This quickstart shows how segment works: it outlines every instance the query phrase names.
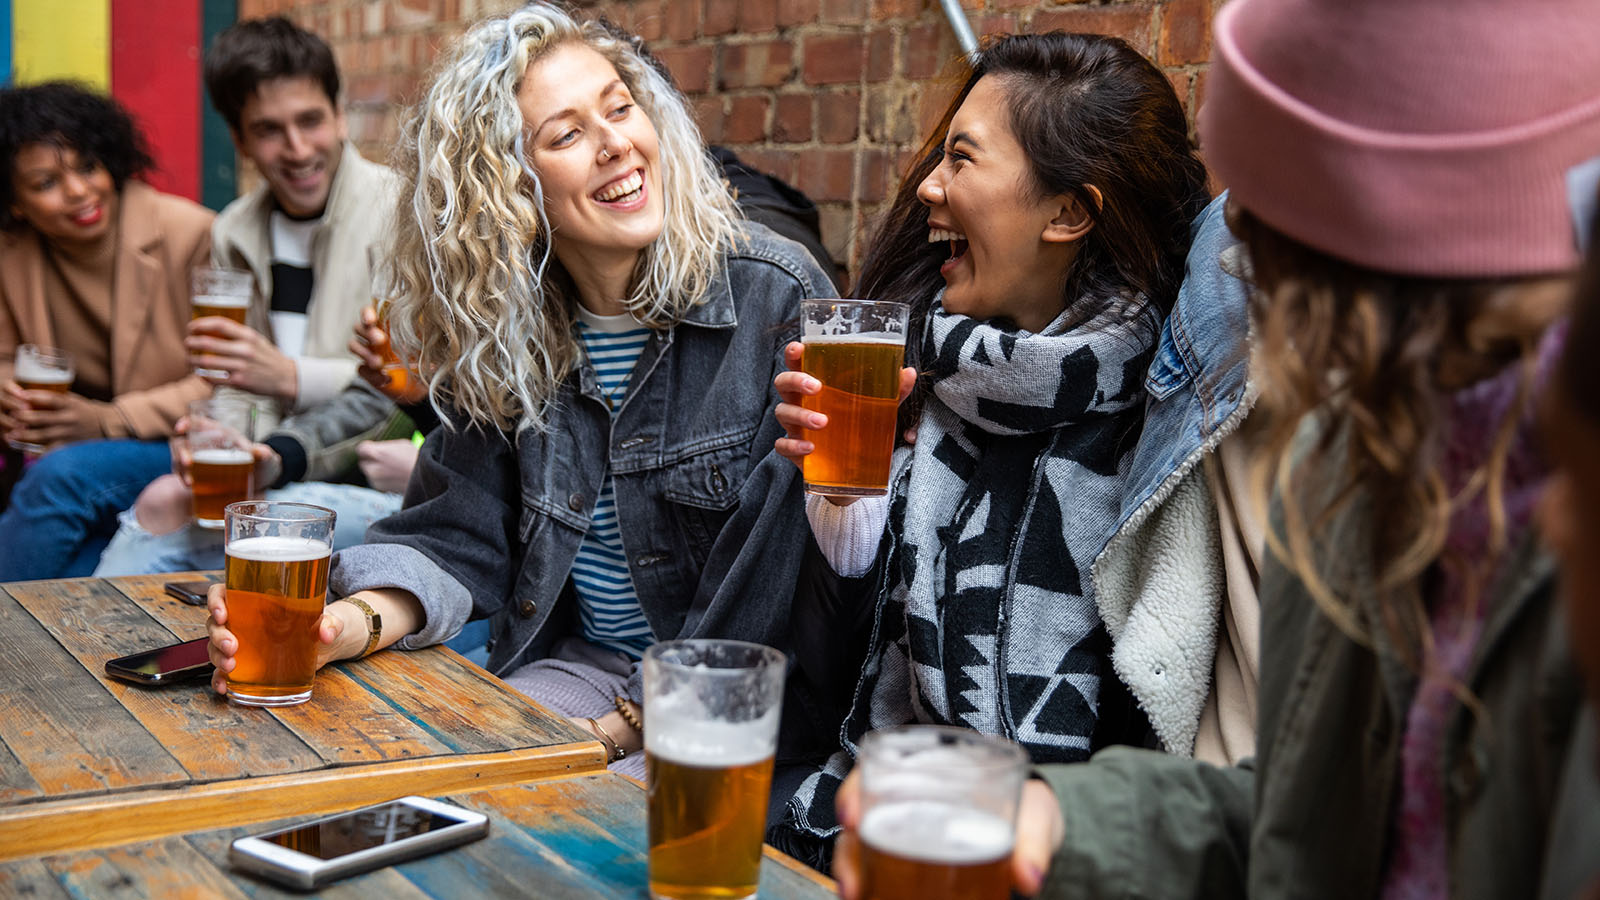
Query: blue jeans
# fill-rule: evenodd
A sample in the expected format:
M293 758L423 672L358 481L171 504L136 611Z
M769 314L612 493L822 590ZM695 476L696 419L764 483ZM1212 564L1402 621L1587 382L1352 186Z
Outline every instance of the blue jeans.
M44 455L25 471L12 496L10 505L0 517L0 581L7 581L90 576L116 527L118 513L130 507L145 485L171 469L170 449L165 441L103 440L73 444Z
M92 574L102 577L195 570L222 569L224 564L224 531L186 525L170 533L155 535L141 527L131 509L120 516L120 526ZM337 551L361 543L368 527L376 520L388 516L400 508L402 496L355 485L314 482L295 482L265 493L265 499L308 503L332 509L336 515L333 549Z

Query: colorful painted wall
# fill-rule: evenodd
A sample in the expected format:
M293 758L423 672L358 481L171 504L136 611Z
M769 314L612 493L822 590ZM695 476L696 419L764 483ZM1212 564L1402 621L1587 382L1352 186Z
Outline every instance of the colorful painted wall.
M201 51L214 35L235 20L238 0L0 0L0 70L10 83L25 84L68 78L113 95L134 114L149 141L158 169L147 177L157 188L198 200L217 210L235 196L234 152L224 123L205 102L200 74Z

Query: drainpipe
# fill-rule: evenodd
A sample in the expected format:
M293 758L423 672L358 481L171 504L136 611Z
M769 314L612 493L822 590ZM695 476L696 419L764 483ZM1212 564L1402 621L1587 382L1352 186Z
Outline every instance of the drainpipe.
M969 61L976 62L978 46L976 38L962 8L959 0L940 0L940 4L954 33L959 46Z

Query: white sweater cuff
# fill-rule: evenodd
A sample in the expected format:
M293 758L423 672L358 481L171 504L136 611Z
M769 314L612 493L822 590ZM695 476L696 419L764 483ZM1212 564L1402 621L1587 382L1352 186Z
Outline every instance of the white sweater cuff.
M822 496L808 494L806 512L813 534L824 556L836 573L844 577L858 577L865 574L873 564L887 518L890 499L886 496L862 498L847 506L837 506Z

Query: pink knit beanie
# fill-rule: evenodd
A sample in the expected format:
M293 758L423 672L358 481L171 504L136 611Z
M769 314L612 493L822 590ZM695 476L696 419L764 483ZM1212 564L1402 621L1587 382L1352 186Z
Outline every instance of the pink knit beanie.
M1600 165L1600 4L1593 0L1230 0L1215 19L1213 59L1199 125L1206 162L1231 190L1234 199L1268 225L1322 252L1366 267L1394 273L1446 277L1495 277L1557 272L1577 265L1579 250L1571 197L1593 196Z

